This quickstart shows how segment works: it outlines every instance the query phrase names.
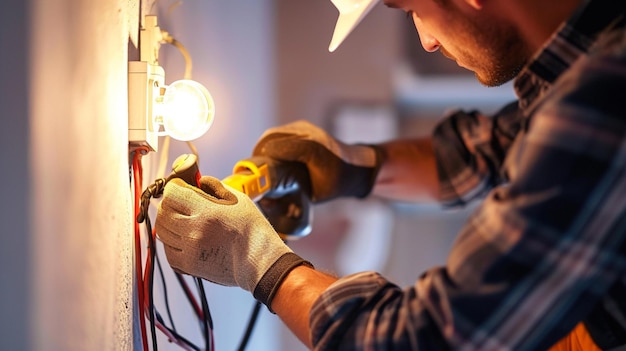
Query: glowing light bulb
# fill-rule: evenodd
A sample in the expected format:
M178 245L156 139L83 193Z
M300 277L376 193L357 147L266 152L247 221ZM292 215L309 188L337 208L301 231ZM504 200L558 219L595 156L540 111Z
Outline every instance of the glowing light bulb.
M165 87L165 91L159 100L158 107L156 114L155 122L163 126L164 133L178 140L185 141L196 139L206 133L213 123L215 112L215 105L212 97L206 88L198 82L191 80L178 80Z

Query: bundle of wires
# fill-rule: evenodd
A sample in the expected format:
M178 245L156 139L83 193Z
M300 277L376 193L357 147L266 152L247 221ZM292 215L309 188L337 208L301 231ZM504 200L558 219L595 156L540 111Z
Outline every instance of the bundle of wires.
M184 276L174 271L176 279L200 323L205 345L201 348L180 334L176 329L170 309L167 286L163 271L156 248L157 242L156 233L152 228L149 213L150 200L161 196L166 183L165 178L159 178L142 192L143 167L141 161L141 157L146 151L138 148L131 153L134 191L135 227L135 272L137 283L137 296L139 312L140 318L140 330L142 338L143 349L148 351L148 328L145 323L148 322L151 338L152 350L158 350L156 330L161 331L169 340L185 350L204 350L211 351L215 349L213 330L213 323L203 281L199 278L194 278L197 291L195 296ZM157 269L162 283L162 288L169 325L164 320L154 304L154 283L155 269ZM256 301L247 326L238 348L239 351L245 350L251 335L262 304ZM145 231L148 245L145 257L145 265L142 260L143 256L142 244L141 223L145 223Z
M141 192L142 186L143 171L141 160L143 150L139 149L132 152L132 165L135 200L134 204L136 218L135 229L135 272L137 284L137 299L140 318L140 330L142 338L143 349L148 351L148 332L145 321L149 322L152 346L152 350L158 350L156 329L160 330L168 339L186 350L214 350L213 331L213 325L203 283L200 278L195 278L197 287L197 294L201 302L200 305L185 279L178 273L174 272L185 295L192 305L202 326L205 343L205 347L201 348L178 333L175 327L169 305L169 300L167 294L167 285L164 278L163 269L158 258L156 246L156 232L153 230L148 211L151 198L161 196L165 183L165 179L160 178ZM162 283L164 296L169 322L168 326L154 305L154 275L157 267ZM140 223L145 223L146 238L148 243L145 255L145 265L142 260L143 256L141 228Z

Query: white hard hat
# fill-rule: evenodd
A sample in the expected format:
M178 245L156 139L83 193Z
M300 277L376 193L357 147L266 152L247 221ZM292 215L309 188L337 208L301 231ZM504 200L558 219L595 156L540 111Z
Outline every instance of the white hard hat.
M330 0L338 10L339 14L331 42L329 47L329 51L332 52L336 49L360 22L380 0Z

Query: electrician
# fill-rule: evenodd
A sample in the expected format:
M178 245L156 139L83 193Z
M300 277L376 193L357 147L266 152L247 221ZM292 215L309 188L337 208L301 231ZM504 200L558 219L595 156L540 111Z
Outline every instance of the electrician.
M202 177L202 190L175 179L168 184L155 222L172 268L219 284L242 287L268 306L311 350L609 350L626 344L626 2L614 0L385 0L385 5L404 11L412 18L425 51L438 51L472 72L486 86L498 86L513 79L518 99L491 117L477 112L456 111L442 120L429 138L391 141L375 145L344 144L309 122L299 121L266 130L252 152L282 161L288 174L290 163L307 166L311 189L308 195L315 204L343 197L377 196L411 201L429 199L457 207L479 198L481 202L459 233L444 266L416 273L417 282L402 289L375 272L363 272L340 278L319 271L285 245L252 200L210 177ZM355 13L340 16L333 41L335 48L377 1L333 0L335 4L349 3L358 8Z

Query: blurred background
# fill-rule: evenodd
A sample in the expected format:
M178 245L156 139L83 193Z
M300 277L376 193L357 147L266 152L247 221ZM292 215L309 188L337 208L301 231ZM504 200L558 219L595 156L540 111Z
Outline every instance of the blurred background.
M0 159L6 171L1 182L0 219L0 349L25 350L139 350L133 306L132 198L129 189L127 123L127 61L138 59L136 36L143 14L157 14L160 27L184 45L193 59L193 79L207 87L216 102L216 117L212 128L194 143L199 152L201 173L222 178L228 176L235 162L249 156L256 141L266 128L298 119L310 120L346 142L372 142L427 134L446 113L456 108L477 109L489 114L514 97L511 87L485 88L476 83L472 75L438 53L428 54L422 49L414 26L404 13L378 5L333 54L327 50L338 13L330 1L290 0L103 0L85 1L5 0L0 6L0 113L5 126L0 129ZM377 270L402 287L411 285L425 269L445 262L447 251L471 209L443 210L432 204L391 203L377 199L357 200L345 199L315 207L311 235L290 243L291 248L323 270L340 275L366 270ZM216 350L234 350L239 343L254 303L250 293L207 283L209 302L214 316ZM250 341L249 350L305 350L279 320L264 308ZM202 337L196 320L166 268L171 307L180 332L199 344ZM181 79L186 65L180 52L174 46L162 45L159 59L166 72L166 83ZM190 150L185 143L172 141L168 155L169 161ZM163 307L163 288L156 285L155 304ZM160 350L179 350L159 335ZM161 154L146 156L146 165L154 165Z

